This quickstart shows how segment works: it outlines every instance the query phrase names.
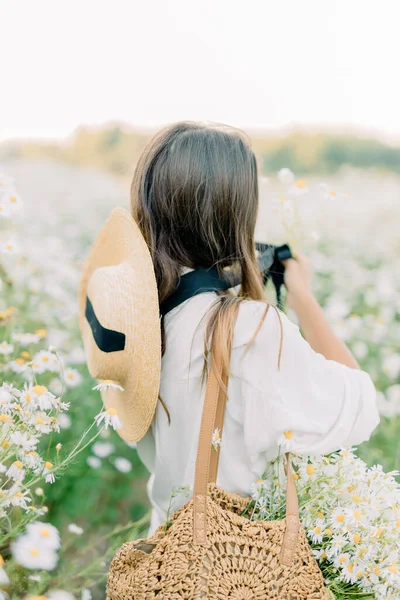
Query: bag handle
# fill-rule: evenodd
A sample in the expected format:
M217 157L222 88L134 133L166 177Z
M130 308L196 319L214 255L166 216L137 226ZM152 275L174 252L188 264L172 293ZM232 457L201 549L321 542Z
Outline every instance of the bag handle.
M214 450L212 446L213 433L217 427L222 436L223 423L226 400L226 394L219 382L218 376L226 387L228 382L228 374L223 372L220 337L217 328L214 334L212 349L212 362L208 377L201 423L196 465L193 500L194 504L193 539L195 544L205 546L207 545L207 493L208 483L216 481L218 466L219 450ZM282 564L291 565L299 531L299 511L297 494L291 467L290 454L286 453L287 465L286 516L286 525L280 560ZM228 350L230 355L232 339L230 340Z

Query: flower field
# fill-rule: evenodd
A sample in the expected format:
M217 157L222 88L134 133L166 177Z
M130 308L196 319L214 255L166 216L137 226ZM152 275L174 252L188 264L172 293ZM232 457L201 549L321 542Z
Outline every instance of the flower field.
M133 448L124 443L109 425L93 380L86 370L78 325L76 293L82 262L92 241L111 208L117 205L128 207L129 181L115 179L104 173L51 162L9 161L0 170L0 598L16 599L43 596L56 600L104 598L104 586L109 560L121 541L146 532L148 508L145 489L147 475ZM315 269L314 290L337 334L347 342L362 367L371 374L377 388L382 422L370 441L356 451L368 465L381 464L386 472L400 467L400 235L400 177L345 170L327 181L295 179L287 171L260 183L261 203L256 238L276 244L287 241L310 255Z

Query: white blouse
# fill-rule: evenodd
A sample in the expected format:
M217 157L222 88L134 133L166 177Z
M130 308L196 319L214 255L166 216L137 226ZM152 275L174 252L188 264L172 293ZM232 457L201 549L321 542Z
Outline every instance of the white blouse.
M283 337L280 371L278 365L280 337L279 317L271 306L255 340L245 354L245 346L252 337L265 310L265 303L248 300L240 304L234 333L228 394L223 429L217 483L228 491L248 496L253 482L262 477L268 462L276 458L284 432L293 431L290 450L299 454L327 454L340 448L357 445L366 440L379 422L375 388L368 374L333 361L314 351L300 333L299 328L282 313ZM170 425L164 408L158 403L152 426L137 446L140 458L151 473L147 488L153 510L149 535L166 519L168 510L175 510L189 500L184 493L177 494L169 508L172 492L183 485L193 489L196 455L205 390L205 384L201 387L201 377L204 361L204 336L207 318L199 322L216 298L216 293L210 292L193 297L165 315L166 352L163 356L160 393L169 410L171 420Z

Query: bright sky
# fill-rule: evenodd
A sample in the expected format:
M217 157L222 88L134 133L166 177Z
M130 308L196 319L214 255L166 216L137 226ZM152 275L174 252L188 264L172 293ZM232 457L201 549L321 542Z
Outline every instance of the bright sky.
M182 119L213 120L247 128L259 127L278 128L299 125L357 126L365 133L378 131L389 137L400 137L400 95L399 72L400 42L400 0L0 0L0 55L1 59L0 140L12 137L56 137L68 135L80 124L99 124L112 120L121 120L136 126L156 126Z

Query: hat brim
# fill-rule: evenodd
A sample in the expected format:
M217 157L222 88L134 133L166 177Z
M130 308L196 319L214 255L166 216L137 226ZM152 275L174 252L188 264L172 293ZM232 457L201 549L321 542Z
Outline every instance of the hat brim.
M100 267L117 265L128 262L133 274L132 286L124 290L124 306L130 315L129 322L130 331L122 332L134 342L129 349L132 368L128 370L121 384L124 388L124 392L111 388L102 391L101 395L106 408L114 408L124 425L116 431L127 442L134 443L140 440L146 433L152 422L159 394L161 367L161 335L158 292L152 259L147 245L137 224L129 212L121 208L116 208L112 212L96 239L86 260L83 268L78 292L79 308L79 321L82 335L86 343L95 344L92 331L85 315L88 283L93 272ZM114 281L110 281L110 287L114 294L119 294L117 277Z

